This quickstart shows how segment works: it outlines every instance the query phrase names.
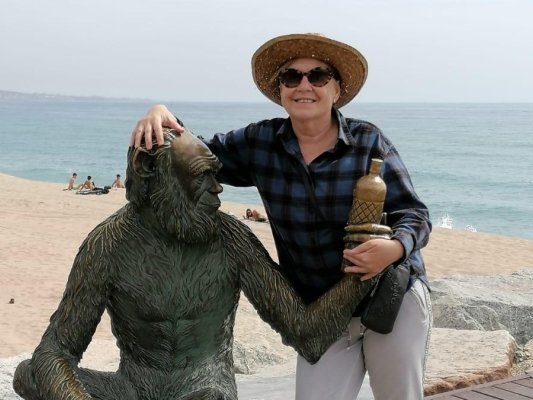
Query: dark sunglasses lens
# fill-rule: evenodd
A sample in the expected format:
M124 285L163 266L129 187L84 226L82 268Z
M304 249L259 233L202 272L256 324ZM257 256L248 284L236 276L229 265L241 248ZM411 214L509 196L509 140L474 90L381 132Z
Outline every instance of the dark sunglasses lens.
M331 78L331 76L330 72L325 70L319 69L314 69L308 73L308 79L311 84L315 86L319 87L323 86L327 84Z
M292 69L290 69L283 71L279 76L280 82L284 85L289 88L293 88L298 86L303 78L303 74L300 72L296 70Z

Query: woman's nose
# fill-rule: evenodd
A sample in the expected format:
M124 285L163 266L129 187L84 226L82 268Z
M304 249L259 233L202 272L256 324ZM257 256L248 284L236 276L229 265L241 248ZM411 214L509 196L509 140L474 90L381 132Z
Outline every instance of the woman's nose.
M297 88L307 88L312 87L312 86L307 77L308 76L303 76L302 79L298 85Z

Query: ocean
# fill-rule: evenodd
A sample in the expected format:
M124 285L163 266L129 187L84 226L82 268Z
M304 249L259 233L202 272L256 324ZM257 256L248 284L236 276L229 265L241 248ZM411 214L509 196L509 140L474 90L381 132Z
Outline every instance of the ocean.
M344 115L369 121L380 127L396 146L409 170L418 195L428 206L433 224L452 229L476 231L533 239L533 104L459 104L353 103L341 109ZM0 172L33 180L66 183L73 172L77 172L79 182L90 174L98 186L110 185L117 173L125 177L126 157L130 133L138 120L154 102L94 98L24 97L0 98ZM198 103L168 102L167 106L195 133L208 138L217 132L225 132L262 119L285 115L283 109L268 103ZM262 204L256 188L234 188L226 185L221 200L250 204Z

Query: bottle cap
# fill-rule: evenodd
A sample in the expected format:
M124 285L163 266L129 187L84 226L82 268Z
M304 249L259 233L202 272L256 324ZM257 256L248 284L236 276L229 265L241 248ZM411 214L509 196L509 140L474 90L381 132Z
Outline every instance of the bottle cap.
M374 158L371 160L370 173L379 175L383 161L383 160L376 158Z

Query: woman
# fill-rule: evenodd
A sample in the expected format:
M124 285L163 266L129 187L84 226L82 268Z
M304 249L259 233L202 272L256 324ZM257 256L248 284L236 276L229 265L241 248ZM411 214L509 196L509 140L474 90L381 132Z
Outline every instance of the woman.
M345 334L313 366L298 356L296 379L296 399L353 399L358 395L366 370L376 400L415 400L423 398L423 379L431 321L426 272L419 250L427 244L431 226L427 209L416 195L408 173L395 148L376 126L364 121L345 117L337 110L352 100L364 84L367 72L367 62L357 50L343 43L315 34L294 34L277 37L268 41L255 52L252 59L253 78L260 91L285 109L290 117L263 121L223 134L217 134L207 143L223 164L218 176L221 182L236 186L256 186L262 198L272 230L282 271L302 298L311 303L342 277L341 264L343 257L351 264L344 272L361 274L361 280L370 279L389 265L409 261L411 270L411 280L392 333L384 335L366 329L360 322L360 309L354 316ZM344 250L343 235L352 201L352 188L357 179L366 174L372 158L383 158L382 176L388 186L384 209L393 232L391 239L372 239L351 250ZM154 134L158 143L162 143L162 126L183 130L173 115L164 105L155 105L137 124L132 134L131 143L138 146L143 138L150 145ZM314 192L316 203L308 194L309 189Z

